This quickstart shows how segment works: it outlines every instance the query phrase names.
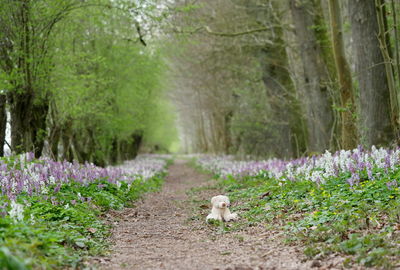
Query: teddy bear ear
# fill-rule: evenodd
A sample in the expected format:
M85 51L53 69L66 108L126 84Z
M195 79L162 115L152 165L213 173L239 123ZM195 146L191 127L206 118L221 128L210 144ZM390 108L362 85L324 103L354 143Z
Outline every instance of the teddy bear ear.
M221 199L225 201L225 202L229 201L229 198L228 197L224 195L220 195Z
M211 198L211 204L214 204L216 199L216 196L215 196Z

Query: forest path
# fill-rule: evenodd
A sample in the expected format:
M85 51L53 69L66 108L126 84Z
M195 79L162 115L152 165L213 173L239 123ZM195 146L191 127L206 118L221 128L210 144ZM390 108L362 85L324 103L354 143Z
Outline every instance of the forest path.
M282 245L278 240L274 239L274 233L260 227L249 227L243 231L220 234L218 228L208 225L205 221L206 214L210 211L207 207L212 196L220 194L218 190L214 188L209 176L198 172L194 169L186 165L185 161L177 161L169 168L169 174L161 191L149 194L133 208L129 208L113 213L114 224L112 232L113 252L108 258L100 260L100 269L181 269L189 270L198 269L204 270L211 269L229 270L272 269L310 269L310 262L306 263L301 262L302 255L296 248Z

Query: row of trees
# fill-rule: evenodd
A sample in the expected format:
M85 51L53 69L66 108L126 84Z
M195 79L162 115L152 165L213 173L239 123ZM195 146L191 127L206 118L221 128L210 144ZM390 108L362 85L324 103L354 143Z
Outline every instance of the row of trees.
M89 161L104 165L134 157L144 139L148 148L167 148L175 138L174 120L163 92L163 88L170 88L169 94L178 110L178 127L185 152L225 152L263 156L292 157L331 149L352 148L359 144L367 146L397 144L400 126L398 93L400 85L400 62L397 27L400 4L393 0L355 0L346 2L335 0L207 0L195 1L137 0L0 0L0 145L4 145L7 117L9 112L11 128L11 148L14 153L33 151L37 157L45 153L57 159ZM169 71L169 83L164 80L165 70Z
M398 94L400 87L399 45L397 15L400 9L400 4L393 0L356 0L348 1L328 0L202 0L191 6L185 1L178 2L176 6L186 6L185 10L169 20L174 30L170 35L180 35L175 44L179 44L181 49L172 51L169 58L176 83L172 93L179 112L179 126L186 152L226 152L264 156L293 157L309 153L322 152L328 149L354 148L359 144L367 146L397 144L399 133L399 115Z
M5 144L6 115L9 111L11 126L11 148L14 153L33 151L37 157L45 153L57 159L77 160L81 162L90 161L100 165L105 165L132 158L136 155L143 140L147 140L151 144L158 144L163 128L171 124L163 116L169 113L168 105L162 99L161 84L163 73L163 64L158 50L153 46L146 46L146 35L152 26L147 15L153 7L149 1L67 0L0 0L0 107L0 146ZM175 133L171 130L161 143L168 144L168 140L172 140Z

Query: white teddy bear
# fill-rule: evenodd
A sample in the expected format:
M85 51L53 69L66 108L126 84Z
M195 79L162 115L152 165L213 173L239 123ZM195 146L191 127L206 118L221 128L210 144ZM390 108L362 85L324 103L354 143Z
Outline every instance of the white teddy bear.
M226 222L232 220L237 220L239 216L235 213L231 213L228 207L230 206L230 202L228 197L223 195L217 195L219 196L214 196L211 200L212 207L211 214L208 215L206 219L207 221L211 219L213 219Z

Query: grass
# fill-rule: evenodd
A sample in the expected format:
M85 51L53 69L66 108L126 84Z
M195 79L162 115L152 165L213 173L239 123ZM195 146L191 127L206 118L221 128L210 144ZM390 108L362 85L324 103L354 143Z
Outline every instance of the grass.
M256 177L233 178L219 179L218 185L231 200L237 203L231 210L239 213L242 219L224 231L240 230L244 227L262 224L268 229L283 230L286 236L286 243L297 244L304 247L304 254L310 259L318 258L322 259L333 253L349 256L344 263L345 268L357 264L369 267L376 267L388 269L393 268L400 263L400 210L399 203L400 193L398 187L387 188L386 184L387 179L383 178L379 180L370 181L366 179L362 180L360 184L351 188L345 181L346 176L329 179L326 183L318 185L309 181L283 182L260 175Z
M42 269L83 268L84 257L88 256L104 254L108 248L107 238L110 232L109 227L101 218L102 214L109 210L132 206L132 203L146 192L158 190L162 184L163 175L144 181L136 181L129 185L123 183L119 188L114 184L100 180L87 186L71 183L63 185L57 193L50 193L45 196L32 196L23 195L18 196L17 201L24 206L24 220L16 221L7 216L0 218L0 269ZM7 198L0 198L0 204L5 202Z

